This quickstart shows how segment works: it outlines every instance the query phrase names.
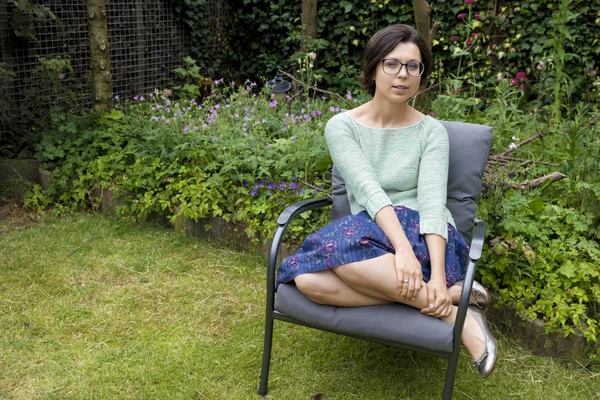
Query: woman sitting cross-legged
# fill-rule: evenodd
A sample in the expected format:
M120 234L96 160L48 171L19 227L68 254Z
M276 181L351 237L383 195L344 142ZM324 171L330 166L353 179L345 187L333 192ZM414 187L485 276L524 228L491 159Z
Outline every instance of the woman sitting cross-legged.
M441 123L409 106L408 102L417 92L431 70L432 58L428 46L414 29L405 25L393 25L376 33L366 44L361 85L374 97L370 101L354 109L334 116L326 125L325 136L333 162L345 181L352 214L333 222L307 237L298 253L285 259L279 268L277 283L294 281L300 291L313 301L322 304L351 307L375 305L396 302L406 304L451 324L455 321L459 299L469 251L468 246L455 228L453 219L446 205L449 152L447 132ZM469 306L463 330L462 342L484 378L491 373L497 357L496 342L489 329L481 310L475 306ZM473 304L483 307L487 301L487 292L478 284L471 299Z

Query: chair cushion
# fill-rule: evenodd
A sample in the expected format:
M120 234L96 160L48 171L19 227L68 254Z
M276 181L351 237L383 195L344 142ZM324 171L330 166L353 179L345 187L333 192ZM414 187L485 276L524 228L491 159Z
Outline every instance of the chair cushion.
M453 344L453 332L454 326L435 318L423 315L417 309L401 304L393 304L351 308L322 305L313 302L301 293L292 282L279 285L275 299L275 310L289 315L316 328L350 336L355 335L394 342L411 346L416 346L439 352L451 352Z
M471 242L477 205L476 204L481 189L482 177L488 159L493 133L491 127L482 125L459 122L440 121L448 132L450 151L447 199L447 206L453 217L457 228L467 243ZM333 206L331 212L331 219L335 220L351 213L344 182L334 165L332 173L333 182L332 187Z

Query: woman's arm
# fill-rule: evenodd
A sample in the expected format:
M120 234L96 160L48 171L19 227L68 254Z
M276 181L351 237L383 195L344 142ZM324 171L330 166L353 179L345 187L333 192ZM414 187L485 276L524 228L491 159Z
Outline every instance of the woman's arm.
M432 125L424 133L424 146L419 165L417 189L417 198L420 221L420 231L421 235L436 234L447 239L447 211L446 207L447 195L449 152L449 144L447 132L441 123L431 120Z
M383 231L391 242L395 250L395 264L397 279L397 287L401 298L414 299L424 284L422 273L422 267L415 255L412 246L405 234L392 206L386 206L379 211L375 217L375 222ZM442 266L442 272L444 272L443 265Z
M430 280L426 285L429 306L421 311L424 313L437 317L443 317L449 315L452 306L451 299L446 286L445 265L445 256L446 240L441 236L434 234L426 234L425 238L430 256L431 272Z

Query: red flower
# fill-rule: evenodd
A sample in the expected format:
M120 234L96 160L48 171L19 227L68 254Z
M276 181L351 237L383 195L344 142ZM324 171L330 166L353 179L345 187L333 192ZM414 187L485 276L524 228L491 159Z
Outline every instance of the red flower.
M480 14L476 14L475 13L474 18L478 20L481 19L481 15Z
M474 2L474 0L464 0L464 3L468 5L471 4L475 3Z
M471 45L473 42L474 41L470 38L469 37L466 41L467 46L468 45Z
M461 13L459 14L458 14L457 18L459 19L463 19L468 15L465 13Z
M450 40L452 41L456 41L460 38L458 36L454 35L450 37Z

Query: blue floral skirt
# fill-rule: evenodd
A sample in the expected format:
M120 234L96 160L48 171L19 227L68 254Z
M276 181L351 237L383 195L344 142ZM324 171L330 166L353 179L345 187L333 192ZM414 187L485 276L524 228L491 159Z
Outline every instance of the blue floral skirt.
M297 253L285 259L279 266L276 287L281 283L291 282L298 275L329 269L349 263L371 259L390 253L395 254L393 246L383 231L368 215L365 210L355 215L349 215L330 223L320 230L308 236L304 241ZM419 215L417 211L401 206L395 206L394 210L412 247L416 257L422 265L423 278L426 282L430 280L431 271L429 253L424 236L420 234ZM464 279L467 263L469 248L465 241L457 230L448 223L448 237L445 254L445 264L446 284L449 288L458 280Z

